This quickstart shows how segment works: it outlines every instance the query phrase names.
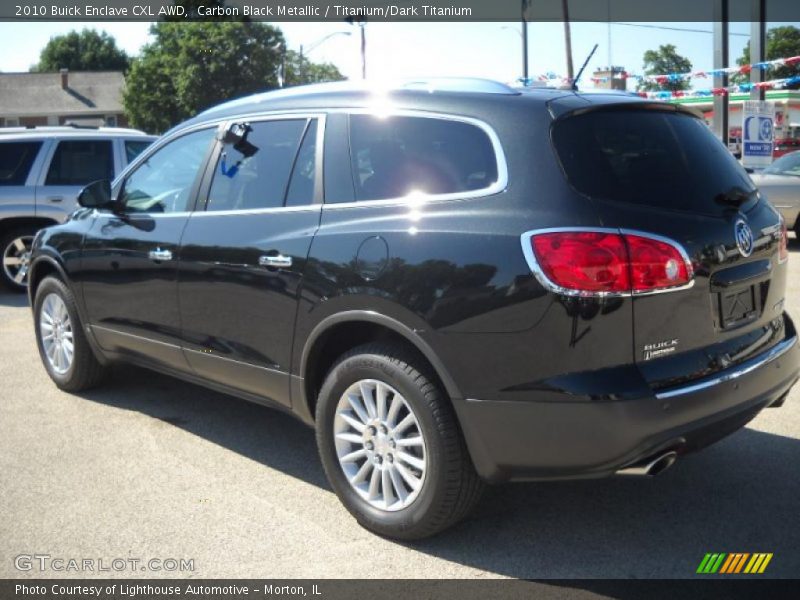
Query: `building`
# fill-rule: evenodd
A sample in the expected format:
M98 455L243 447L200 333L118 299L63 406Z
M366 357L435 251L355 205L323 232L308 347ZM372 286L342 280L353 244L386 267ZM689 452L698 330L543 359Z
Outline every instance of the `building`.
M125 82L123 73L118 71L94 72L71 72L63 68L60 72L32 73L0 73L0 126L33 126L74 124L92 126L126 126L127 122L123 114L122 95Z
M628 76L624 68L620 66L600 67L593 74L591 79L596 89L604 89L625 91Z
M775 104L775 138L800 138L800 90L766 90L765 99ZM733 137L741 137L742 125L742 114L744 101L751 99L749 93L732 93L729 97L729 135ZM710 126L714 114L712 97L684 97L672 99L671 102L691 107L701 114Z

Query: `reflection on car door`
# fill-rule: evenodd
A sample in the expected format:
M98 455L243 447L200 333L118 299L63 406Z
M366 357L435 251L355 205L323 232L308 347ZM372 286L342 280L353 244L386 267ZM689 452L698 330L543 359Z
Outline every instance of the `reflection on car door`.
M160 146L125 178L118 193L124 208L117 214L107 211L97 211L91 228L85 239L81 275L89 322L100 345L105 349L186 371L188 367L180 348L176 282L179 244L181 235L193 208L202 173L214 143L216 128L211 127L184 134Z
M323 124L322 116L292 117L253 121L244 143L224 144L206 176L200 198L207 200L205 212L199 210L190 217L182 241L178 290L186 358L198 375L248 393L289 405L289 374L292 336L303 270L312 239L319 223L322 192L320 176L321 150L316 141Z

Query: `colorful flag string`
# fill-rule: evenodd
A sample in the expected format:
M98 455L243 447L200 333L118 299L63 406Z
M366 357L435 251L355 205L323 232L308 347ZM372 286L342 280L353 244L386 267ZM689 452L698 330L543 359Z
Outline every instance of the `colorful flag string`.
M718 87L706 89L686 90L678 90L676 91L666 90L646 92L634 92L639 96L651 99L666 99L686 97L706 97L726 95L739 92L744 93L749 92L753 89L782 89L794 84L800 83L800 75L786 78L778 79L756 83L747 83L737 84L725 87Z
M676 83L697 78L705 78L725 75L748 74L755 69L765 71L770 68L800 64L800 55L791 57L782 58L745 65L729 67L704 71L695 71L684 73L675 73L656 75L642 75L632 74L625 71L597 78L590 78L594 82L606 82L612 79L635 79L639 81L649 81L661 84Z
M770 68L785 66L800 65L800 55L743 65L703 71L695 71L684 73L674 73L658 75L640 75L621 70L610 75L590 78L593 83L603 83L613 80L622 80L633 79L639 81L655 82L661 85L724 75L748 74L754 69L765 71ZM787 86L798 82L797 78L791 77L753 84L746 83L722 88L714 88L702 90L674 92L685 96L696 95L718 95L735 91L748 92L753 86L773 89ZM570 79L552 72L547 72L526 80L521 77L518 81L528 87L535 82L543 82L547 84L570 85ZM648 92L648 94L669 94L673 92ZM671 95L663 97L677 97Z

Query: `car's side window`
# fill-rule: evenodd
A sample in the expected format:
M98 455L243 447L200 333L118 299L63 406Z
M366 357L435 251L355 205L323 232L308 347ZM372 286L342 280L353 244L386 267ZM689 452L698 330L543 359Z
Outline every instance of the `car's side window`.
M264 120L249 124L247 135L240 141L225 144L216 165L209 192L207 206L207 211L236 210L249 210L284 206L294 167L298 178L302 176L295 168L296 158L298 165L303 158L298 156L298 150L309 123L309 119ZM294 184L293 200L296 204L308 195L304 187L306 182L299 180ZM307 180L310 174L313 193L313 173L314 163L307 160L300 166Z
M317 135L318 124L316 120L311 120L307 128L294 165L285 201L285 206L296 206L312 204L314 200L314 194L316 173Z
M25 185L29 172L36 158L42 143L38 142L14 142L0 143L0 186L18 186Z
M216 128L207 128L184 135L168 143L157 150L143 162L126 178L120 193L127 212L163 213L182 212L190 210L191 192L211 144L215 138Z
M44 185L85 185L93 181L104 179L112 179L114 174L112 142L108 140L61 140L58 144L48 169Z
M371 115L350 115L351 165L357 201L377 200L399 198L415 193L430 195L460 193L489 188L498 181L498 166L493 145L487 133L478 126L466 122L438 118L405 116L379 117Z
M126 164L130 164L138 155L152 143L151 141L129 140L125 140L124 144L126 160Z

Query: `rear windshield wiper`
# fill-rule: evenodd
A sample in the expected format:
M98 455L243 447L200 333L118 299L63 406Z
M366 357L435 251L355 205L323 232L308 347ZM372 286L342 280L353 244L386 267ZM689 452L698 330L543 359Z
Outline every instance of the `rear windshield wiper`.
M717 194L714 199L716 203L737 207L741 206L749 200L756 194L756 190L746 191L741 188L734 187L727 191Z

